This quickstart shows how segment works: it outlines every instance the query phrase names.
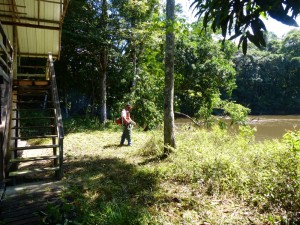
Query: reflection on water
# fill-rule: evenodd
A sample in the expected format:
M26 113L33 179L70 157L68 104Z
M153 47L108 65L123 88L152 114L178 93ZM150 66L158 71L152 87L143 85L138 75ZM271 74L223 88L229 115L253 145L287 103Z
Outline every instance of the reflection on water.
M263 115L261 116L249 116L249 124L251 127L255 127L257 131L256 132L255 136L257 141L260 141L268 139L281 139L283 135L284 134L288 131L291 130L293 131L300 130L300 115L286 116L275 116ZM176 119L175 123L178 125L181 124L192 123L191 120L187 119Z

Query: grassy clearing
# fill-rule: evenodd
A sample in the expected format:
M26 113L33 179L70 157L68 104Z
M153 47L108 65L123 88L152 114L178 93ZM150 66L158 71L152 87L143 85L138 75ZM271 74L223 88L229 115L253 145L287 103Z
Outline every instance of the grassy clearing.
M118 147L122 130L116 126L106 130L90 130L82 129L78 131L69 129L64 141L65 161L65 181L68 188L64 194L65 203L63 207L54 209L50 207L48 224L63 220L69 224L245 224L300 224L300 201L299 156L292 148L291 142L267 141L263 143L255 143L251 130L244 129L237 135L232 135L218 128L208 131L190 128L177 130L177 141L178 147L166 160L160 160L163 143L161 131L150 132L134 131L133 147Z

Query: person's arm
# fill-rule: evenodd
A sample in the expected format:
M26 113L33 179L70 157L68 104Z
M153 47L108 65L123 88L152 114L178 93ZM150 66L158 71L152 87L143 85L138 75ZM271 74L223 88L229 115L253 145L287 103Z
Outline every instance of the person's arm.
M137 124L131 119L130 112L129 114L129 119L127 120L128 122L128 124L135 125Z

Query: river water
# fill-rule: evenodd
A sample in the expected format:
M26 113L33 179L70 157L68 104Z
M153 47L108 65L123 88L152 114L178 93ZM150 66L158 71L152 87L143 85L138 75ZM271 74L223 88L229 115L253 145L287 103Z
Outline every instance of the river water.
M263 115L259 116L249 116L249 121L248 123L251 127L256 128L255 139L258 141L268 140L275 139L281 139L284 134L288 131L290 130L292 131L296 131L300 130L300 115L290 115L280 116ZM192 123L191 120L187 119L176 119L175 123L177 124L177 125L189 123L188 124Z

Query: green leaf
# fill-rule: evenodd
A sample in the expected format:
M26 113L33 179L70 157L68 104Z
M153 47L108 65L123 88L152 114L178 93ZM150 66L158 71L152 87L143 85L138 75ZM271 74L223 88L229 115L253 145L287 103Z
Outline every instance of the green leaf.
M242 32L237 32L237 33L230 37L229 40L232 40L236 38L242 34Z
M240 48L240 46L244 38L244 36L241 36L240 40L239 41L238 48Z
M258 37L253 35L252 35L248 30L246 34L247 36L247 37L250 41L251 42L256 46L259 48L261 47L260 41Z

